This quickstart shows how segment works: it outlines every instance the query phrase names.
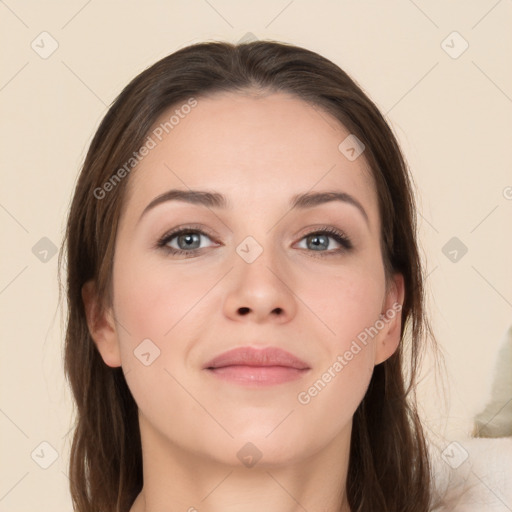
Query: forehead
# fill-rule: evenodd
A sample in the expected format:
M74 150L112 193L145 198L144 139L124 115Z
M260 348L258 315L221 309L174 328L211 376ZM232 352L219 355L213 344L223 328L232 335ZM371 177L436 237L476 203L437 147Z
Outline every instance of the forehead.
M339 190L356 196L363 203L373 225L377 225L377 198L372 173L363 155L351 162L338 147L351 134L340 122L325 111L285 92L263 94L223 92L206 97L198 97L193 108L184 108L187 102L173 106L161 115L148 134L152 148L142 159L131 174L125 203L131 203L138 211L156 196L172 188L210 189L227 195L229 206L241 208L254 208L255 204L281 203L294 195L308 191Z

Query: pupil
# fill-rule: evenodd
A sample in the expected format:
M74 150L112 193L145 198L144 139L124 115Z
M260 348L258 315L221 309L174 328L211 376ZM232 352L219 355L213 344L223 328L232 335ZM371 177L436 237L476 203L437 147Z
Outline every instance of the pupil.
M310 241L314 244L314 247L320 247L327 248L328 244L327 237L324 235L314 235L310 237ZM324 240L323 242L319 241L323 239Z
M187 246L187 248L190 248L190 245L194 243L199 241L199 238L197 234L189 234L191 233L183 235L179 238L186 241L185 243Z

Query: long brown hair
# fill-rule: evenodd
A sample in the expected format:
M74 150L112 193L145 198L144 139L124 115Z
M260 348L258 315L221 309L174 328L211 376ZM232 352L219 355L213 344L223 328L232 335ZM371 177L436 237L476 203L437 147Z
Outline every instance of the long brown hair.
M415 406L416 376L426 340L433 340L424 305L423 271L417 244L415 204L411 178L395 136L375 105L352 79L334 63L313 52L293 45L271 41L257 41L238 45L221 42L201 43L186 47L164 58L134 78L112 104L93 138L77 183L71 207L62 251L66 250L68 315L65 348L65 369L76 403L76 416L69 467L70 489L75 512L127 512L143 486L141 445L136 405L120 368L111 368L104 363L89 333L81 292L85 281L94 280L100 297L106 306L111 304L111 278L117 228L129 175L115 182L115 190L104 197L96 192L138 151L158 117L172 106L221 91L257 91L290 93L336 118L365 145L364 155L373 173L379 200L382 254L388 279L395 272L403 273L405 283L405 299L402 311L402 333L399 348L389 359L375 367L369 388L354 416L346 491L352 512L425 512L429 509L431 490L431 473L424 435Z

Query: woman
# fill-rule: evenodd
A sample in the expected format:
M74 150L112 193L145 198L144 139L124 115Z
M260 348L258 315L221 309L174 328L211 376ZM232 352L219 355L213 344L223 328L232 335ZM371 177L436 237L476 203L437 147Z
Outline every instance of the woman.
M414 394L416 372L425 341L431 338L423 300L423 273L417 249L414 200L408 172L395 137L374 104L339 67L314 52L282 43L263 41L237 45L218 42L202 43L181 49L141 73L121 93L104 118L92 142L76 187L66 232L68 307L65 366L78 409L70 462L71 493L76 512L109 511L151 512L177 510L419 512L431 509L431 471L422 428L416 412Z

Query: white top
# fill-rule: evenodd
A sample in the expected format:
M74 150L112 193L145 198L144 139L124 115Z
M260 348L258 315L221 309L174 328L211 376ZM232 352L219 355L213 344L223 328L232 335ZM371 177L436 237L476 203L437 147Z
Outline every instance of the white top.
M434 471L434 480L439 503L431 512L512 512L512 437L491 439L483 438L471 438L449 443L441 448L431 447L432 463Z

